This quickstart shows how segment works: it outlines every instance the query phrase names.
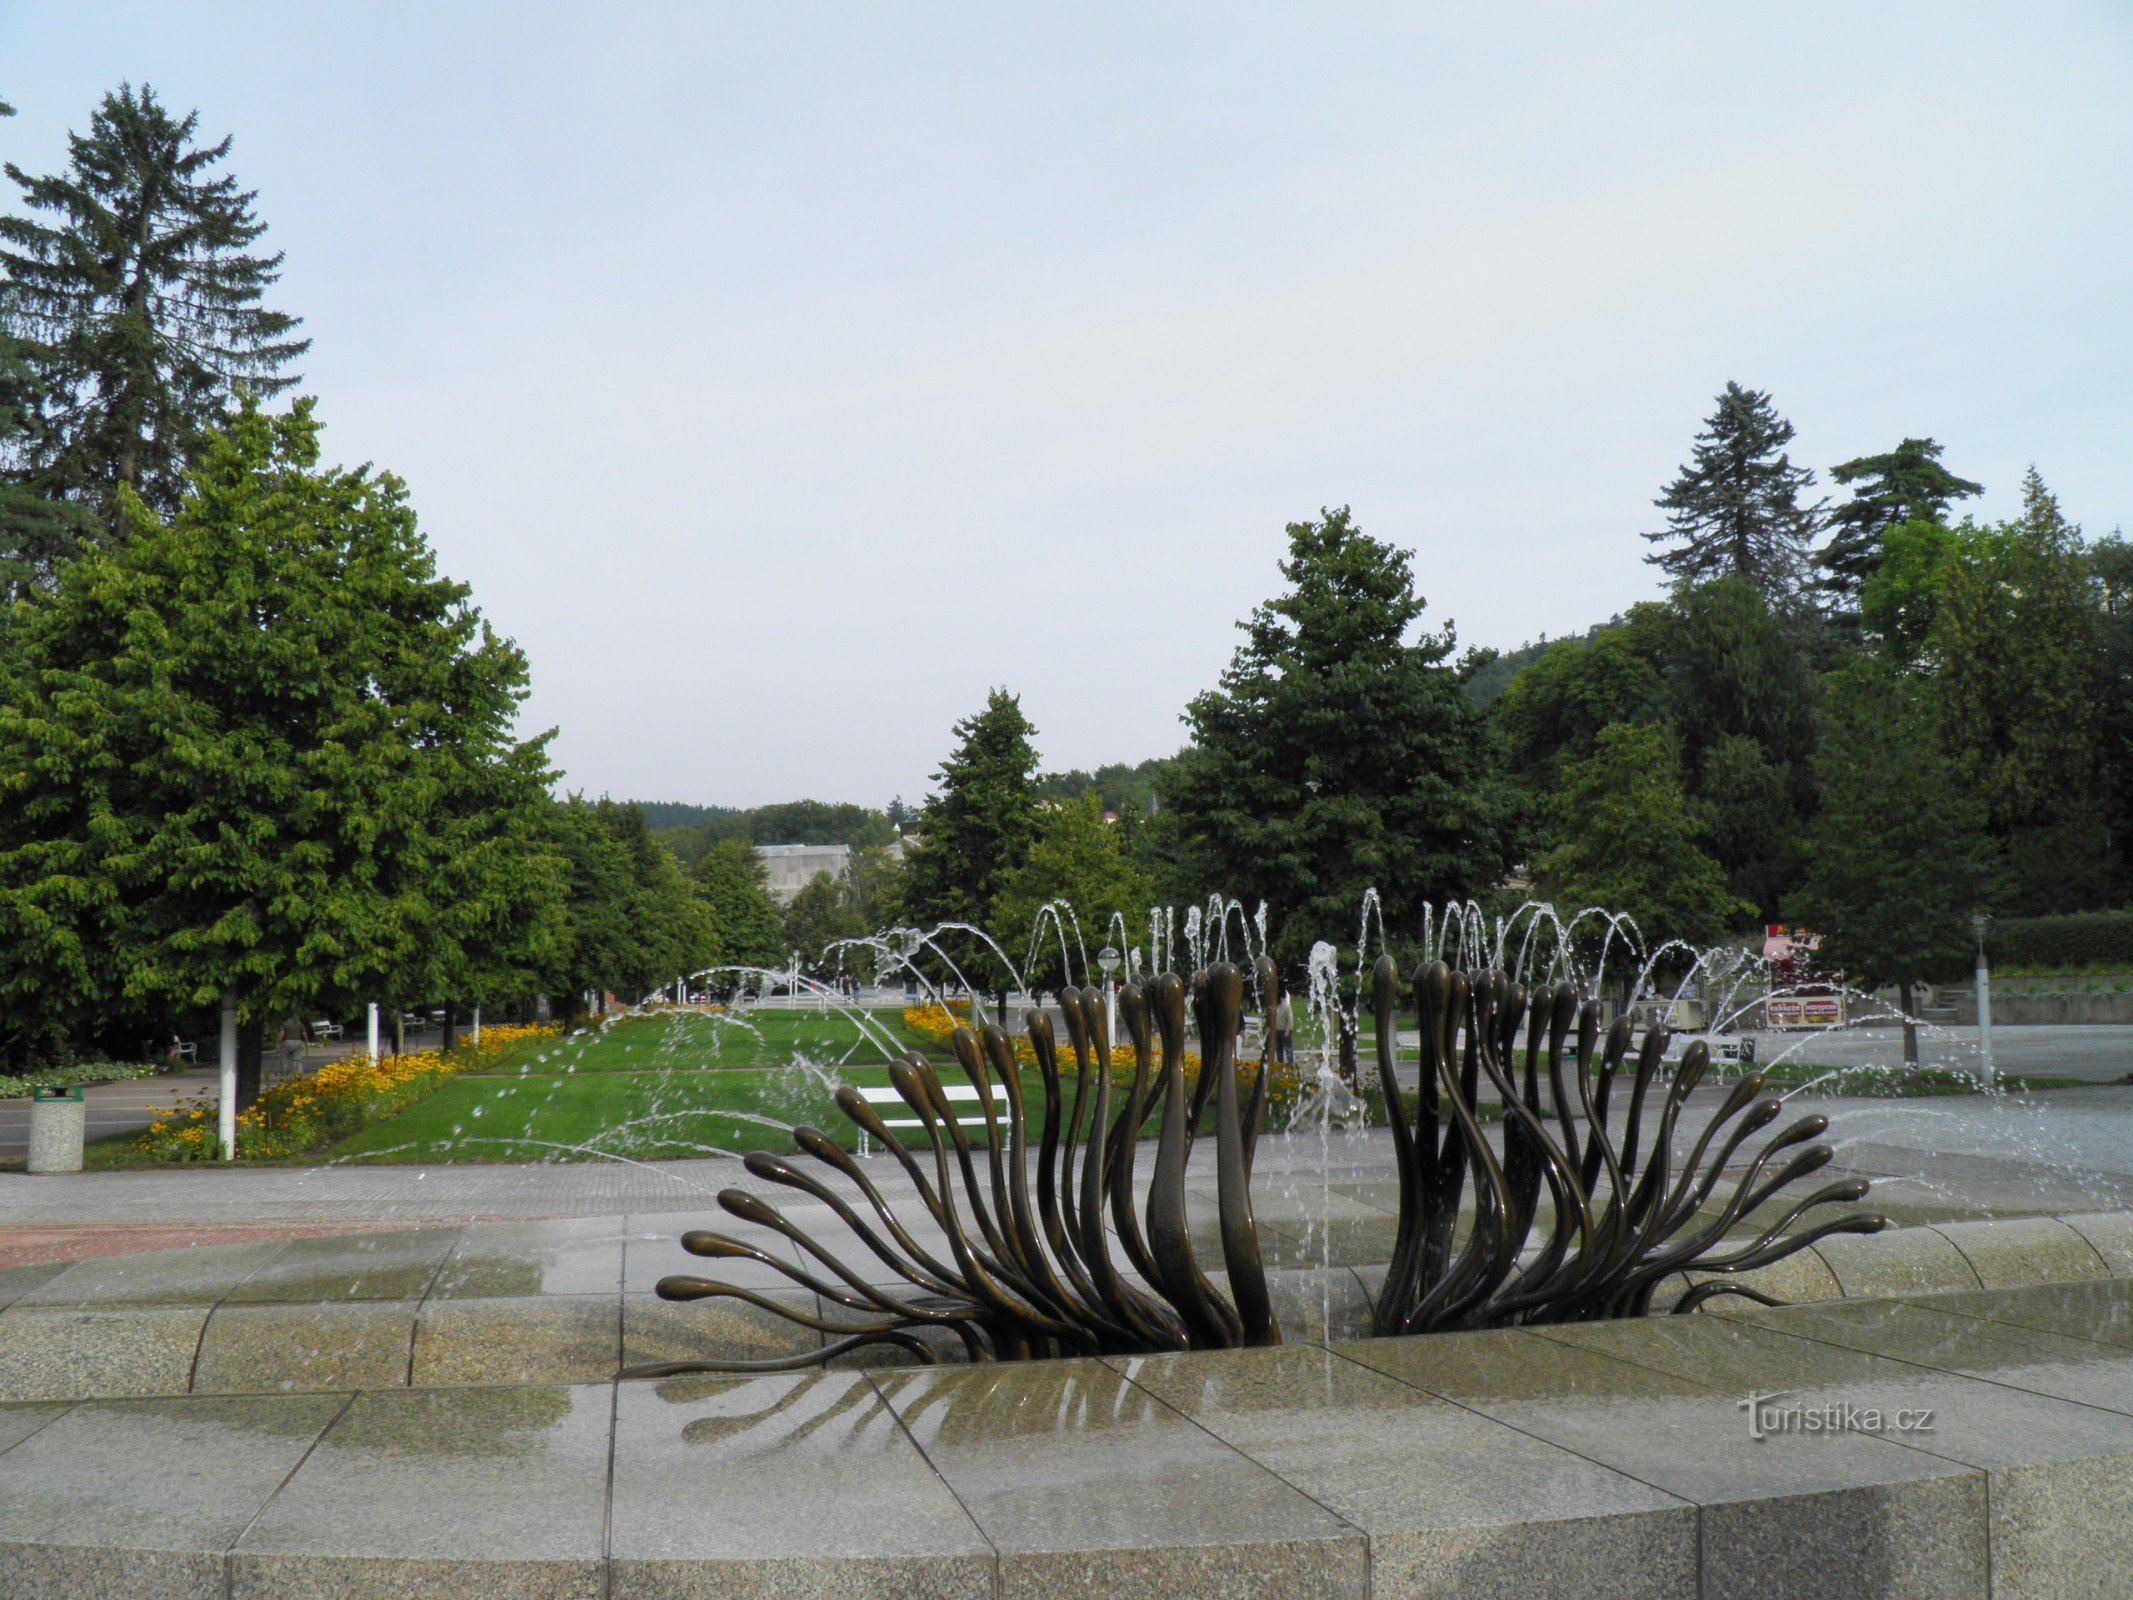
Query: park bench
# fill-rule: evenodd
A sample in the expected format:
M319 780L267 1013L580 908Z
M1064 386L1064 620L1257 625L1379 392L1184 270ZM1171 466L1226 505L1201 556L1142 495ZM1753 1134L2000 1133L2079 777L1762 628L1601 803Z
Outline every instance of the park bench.
M890 1086L862 1086L859 1090L860 1097L871 1106L895 1106L908 1108L896 1090ZM980 1097L974 1085L943 1085L943 1092L947 1101L976 1103ZM914 1116L899 1118L883 1118L883 1126L889 1128L922 1127L921 1120ZM980 1108L973 1115L955 1118L959 1126L982 1126L986 1120ZM996 1083L991 1086L993 1102L1002 1106L1006 1105L1007 1093L1003 1085ZM869 1150L868 1137L863 1131L860 1136L860 1154L865 1155Z
M319 1020L310 1023L310 1033L315 1040L340 1040L343 1034L341 1024L328 1020Z

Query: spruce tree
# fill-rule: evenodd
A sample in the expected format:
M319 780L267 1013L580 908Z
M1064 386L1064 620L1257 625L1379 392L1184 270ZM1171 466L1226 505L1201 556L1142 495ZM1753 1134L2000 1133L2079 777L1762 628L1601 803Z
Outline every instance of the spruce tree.
M1506 806L1492 778L1485 716L1462 691L1467 668L1451 663L1454 633L1416 630L1426 602L1415 592L1410 553L1364 535L1344 506L1287 528L1291 552L1279 569L1290 588L1255 609L1219 687L1192 700L1185 714L1195 737L1164 791L1164 802L1199 869L1201 886L1269 905L1278 954L1300 961L1316 939L1344 937L1354 928L1363 891L1377 888L1388 928L1419 929L1424 904L1486 892L1500 882L1506 863Z
M1001 689L993 689L982 711L955 724L959 745L934 774L941 787L923 808L919 846L908 855L903 904L907 915L917 925L960 920L989 927L1003 887L1025 861L1038 829L1035 730L1022 713L1018 698ZM1008 946L1024 930L994 929Z
M1943 522L1951 502L1983 493L1983 485L1955 476L1939 464L1944 447L1932 439L1905 438L1893 451L1846 461L1831 469L1831 478L1840 485L1854 486L1852 499L1827 515L1832 536L1818 558L1827 573L1824 586L1847 602L1855 603L1860 590L1881 559L1884 538L1893 527L1912 521Z
M33 423L15 442L5 463L8 481L46 496L89 504L115 535L126 533L116 490L126 484L158 515L174 515L190 467L241 394L269 398L298 381L286 368L310 346L292 335L299 319L260 304L278 276L282 257L252 251L266 227L252 215L255 193L210 170L227 157L231 140L196 145L197 112L174 119L149 87L121 86L98 106L86 135L71 135L67 171L35 178L10 161L3 170L20 186L28 215L0 216L0 264L8 280L4 321L31 373L36 401Z
M1776 412L1769 395L1728 382L1694 447L1694 456L1655 504L1666 512L1668 528L1642 536L1651 543L1668 546L1645 557L1677 579L1695 583L1726 576L1745 577L1776 601L1788 601L1796 594L1806 567L1820 507L1800 505L1799 496L1815 482L1812 470L1793 467L1784 451L1795 429Z

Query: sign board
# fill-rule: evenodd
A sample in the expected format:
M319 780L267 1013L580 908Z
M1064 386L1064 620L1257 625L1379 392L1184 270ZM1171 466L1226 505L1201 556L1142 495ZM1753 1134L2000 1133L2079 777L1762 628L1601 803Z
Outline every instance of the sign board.
M1845 995L1840 991L1817 991L1773 993L1766 1003L1766 1025L1774 1029L1839 1027L1846 1022Z

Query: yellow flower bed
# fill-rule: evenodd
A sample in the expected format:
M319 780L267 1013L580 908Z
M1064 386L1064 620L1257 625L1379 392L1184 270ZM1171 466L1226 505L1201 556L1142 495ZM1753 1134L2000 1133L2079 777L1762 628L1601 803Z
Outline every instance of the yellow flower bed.
M951 1014L935 1004L904 1009L901 1016L905 1028L920 1037L945 1045L957 1026L967 1023L967 1016ZM1294 1064L1274 1064L1270 1070L1268 1111L1277 1126L1285 1118L1302 1093L1301 1074ZM1113 1083L1122 1086L1130 1083L1136 1064L1131 1044L1116 1046L1108 1054ZM1036 1070L1035 1047L1025 1034L1011 1036L1018 1062L1027 1069ZM1201 1069L1201 1057L1190 1050L1184 1054L1183 1069L1188 1087L1195 1085ZM1063 1038L1058 1051L1061 1074L1071 1076L1076 1070L1072 1049ZM1258 1069L1256 1060L1240 1061L1240 1072L1248 1083L1250 1074Z
M239 1157L288 1157L346 1136L364 1126L401 1111L460 1073L485 1065L515 1046L532 1039L558 1037L562 1029L554 1025L485 1026L479 1044L461 1043L447 1055L433 1050L386 1057L375 1063L359 1053L282 1080L237 1116L237 1144ZM135 1142L136 1149L174 1161L214 1159L218 1154L217 1102L212 1094L157 1113L157 1119Z

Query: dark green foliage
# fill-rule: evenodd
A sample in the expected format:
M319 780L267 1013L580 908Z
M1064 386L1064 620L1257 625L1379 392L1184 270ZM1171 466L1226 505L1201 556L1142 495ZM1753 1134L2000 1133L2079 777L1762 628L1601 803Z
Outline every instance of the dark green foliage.
M712 909L672 856L651 833L637 807L604 799L592 803L575 794L553 808L549 818L552 845L566 865L565 934L543 978L550 993L571 1002L586 991L613 992L630 1004L679 977L692 975L720 959L721 949Z
M1492 718L1505 769L1523 795L1531 850L1556 842L1547 820L1567 765L1592 758L1600 730L1616 723L1665 728L1675 744L1704 847L1720 862L1733 893L1771 915L1796 874L1798 836L1812 805L1815 678L1795 624L1777 614L1756 585L1731 577L1678 588L1669 603L1638 605L1616 623L1580 639L1556 642L1522 673L1496 702Z
M1131 816L1138 820L1156 813L1166 778L1175 770L1179 757L1152 757L1137 764L1109 763L1089 772L1078 769L1039 776L1036 790L1042 799L1065 802L1076 801L1093 792L1101 808L1122 819Z
M909 853L904 891L905 915L916 925L960 920L989 927L1001 890L1026 859L1038 829L1035 776L1038 758L1031 742L1034 732L1014 696L995 688L983 711L954 725L959 745L935 773L941 787L924 808L919 845Z
M1536 796L1551 794L1564 764L1590 757L1601 729L1613 723L1653 723L1665 720L1669 713L1668 666L1676 617L1667 607L1655 603L1636 606L1628 615L1585 636L1553 642L1503 691L1492 711L1507 768Z
M32 372L38 404L10 464L10 480L46 496L89 504L116 533L126 528L116 488L127 484L157 514L175 513L189 467L239 396L270 397L297 381L286 369L309 345L293 336L298 320L260 304L283 258L251 251L266 228L251 212L255 196L229 175L211 175L231 144L194 145L197 114L171 117L150 88L121 87L98 106L87 135L71 135L67 171L37 178L8 162L30 216L0 216L0 263L8 279L5 320Z
M785 965L790 955L784 940L779 910L764 886L760 860L753 845L740 839L724 839L711 847L693 869L693 878L708 907L720 963L745 966L778 967Z
M713 845L724 840L740 840L756 844L847 844L856 850L885 847L897 839L897 830L882 811L854 804L801 800L748 809L659 805L645 807L649 821L653 813L672 818L694 815L694 821L654 825L669 848L686 864L698 862Z
M1093 790L1076 799L1051 803L1043 813L1037 835L1022 866L1006 881L994 911L995 924L1015 959L1021 960L1045 903L1062 900L1073 908L1089 955L1101 947L1113 914L1122 915L1129 930L1142 926L1153 895L1150 881L1125 851L1119 823L1103 821L1104 808ZM1035 984L1052 987L1081 980L1080 967L1062 968L1059 944L1046 925L1046 936L1034 947L1035 964L1024 974Z
M2133 863L2133 546L2116 534L2092 544L2088 553L2100 610L2098 621L2101 688L2098 702L2099 760L2104 776L2103 802L2113 841L2113 856L2118 870L2117 899L2125 898L2129 863Z
M1988 926L1987 949L1993 961L1999 965L2068 968L2100 966L2133 971L2133 911L2119 910L2039 917L1998 919Z
M1553 644L1545 636L1539 641L1526 644L1509 651L1477 649L1470 655L1470 668L1462 687L1471 702L1481 709L1489 710L1526 667L1538 660ZM1583 637L1589 639L1609 625L1604 624L1591 630Z
M1187 710L1196 743L1182 755L1166 802L1200 870L1202 885L1270 906L1277 952L1300 959L1314 939L1350 924L1365 888L1379 889L1388 926L1420 927L1424 903L1484 892L1499 880L1506 866L1506 804L1493 786L1483 717L1462 691L1451 630L1409 636L1426 605L1413 589L1410 554L1362 534L1344 507L1287 527L1291 553L1279 568L1290 589L1255 609L1219 688L1195 698Z
M1983 493L1983 485L1955 476L1939 464L1943 447L1931 439L1906 438L1891 452L1851 459L1830 469L1834 483L1854 486L1851 499L1826 516L1832 536L1818 558L1827 573L1826 587L1852 602L1881 559L1883 541L1890 529L1907 522L1943 523L1951 502Z
M1974 942L1969 919L1985 905L1993 862L1984 806L1960 763L1947 755L1938 738L1930 699L1924 687L1873 657L1859 657L1831 678L1825 711L1825 736L1816 761L1822 804L1809 835L1807 878L1786 907L1791 919L1822 934L1824 960L1867 987L1951 976L1963 969Z
M736 808L680 803L633 801L649 828L656 834L666 834L674 830L699 828L708 823L739 814Z
M0 605L25 594L31 587L50 584L58 566L97 534L97 523L87 506L52 498L0 469ZM37 451L30 429L44 421L37 403L34 375L10 338L0 330L0 463L14 462Z
M2106 764L2113 700L2099 569L2033 469L2024 480L2024 514L2015 521L1987 526L1908 523L1890 533L1886 558L1865 586L1861 614L1898 659L1910 662L1929 680L1942 747L1963 764L1990 810L1991 830L2004 849L2005 875L1998 897L2002 910L2022 915L2093 908L2112 899Z
M797 952L804 966L811 970L823 966L832 942L857 937L873 931L861 922L848 884L823 870L799 890L782 915L782 941L789 950Z
M544 737L517 742L510 731L526 686L525 659L468 605L466 587L439 576L397 479L363 470L322 469L308 404L271 420L249 407L208 448L178 517L164 524L127 493L128 541L86 554L11 611L0 726L0 1052L17 1059L65 1044L99 1022L130 1015L159 1035L171 1016L213 1007L228 991L250 1025L294 1011L347 1010L369 997L429 1002L523 985L553 939L557 867L538 839L548 780Z
M1729 892L1721 866L1700 847L1698 821L1684 791L1679 761L1669 734L1662 727L1616 723L1599 730L1591 757L1568 764L1553 798L1550 834L1554 846L1531 864L1536 888L1567 911L1593 904L1631 915L1651 947L1670 939L1709 944L1746 919L1754 909Z
M1644 534L1645 540L1667 547L1646 556L1674 577L1694 584L1726 576L1743 578L1777 601L1789 601L1798 591L1807 563L1819 508L1800 505L1798 496L1814 482L1813 472L1792 466L1783 449L1795 435L1792 426L1776 412L1769 395L1728 382L1694 447L1694 458L1654 503L1667 514L1667 530Z

